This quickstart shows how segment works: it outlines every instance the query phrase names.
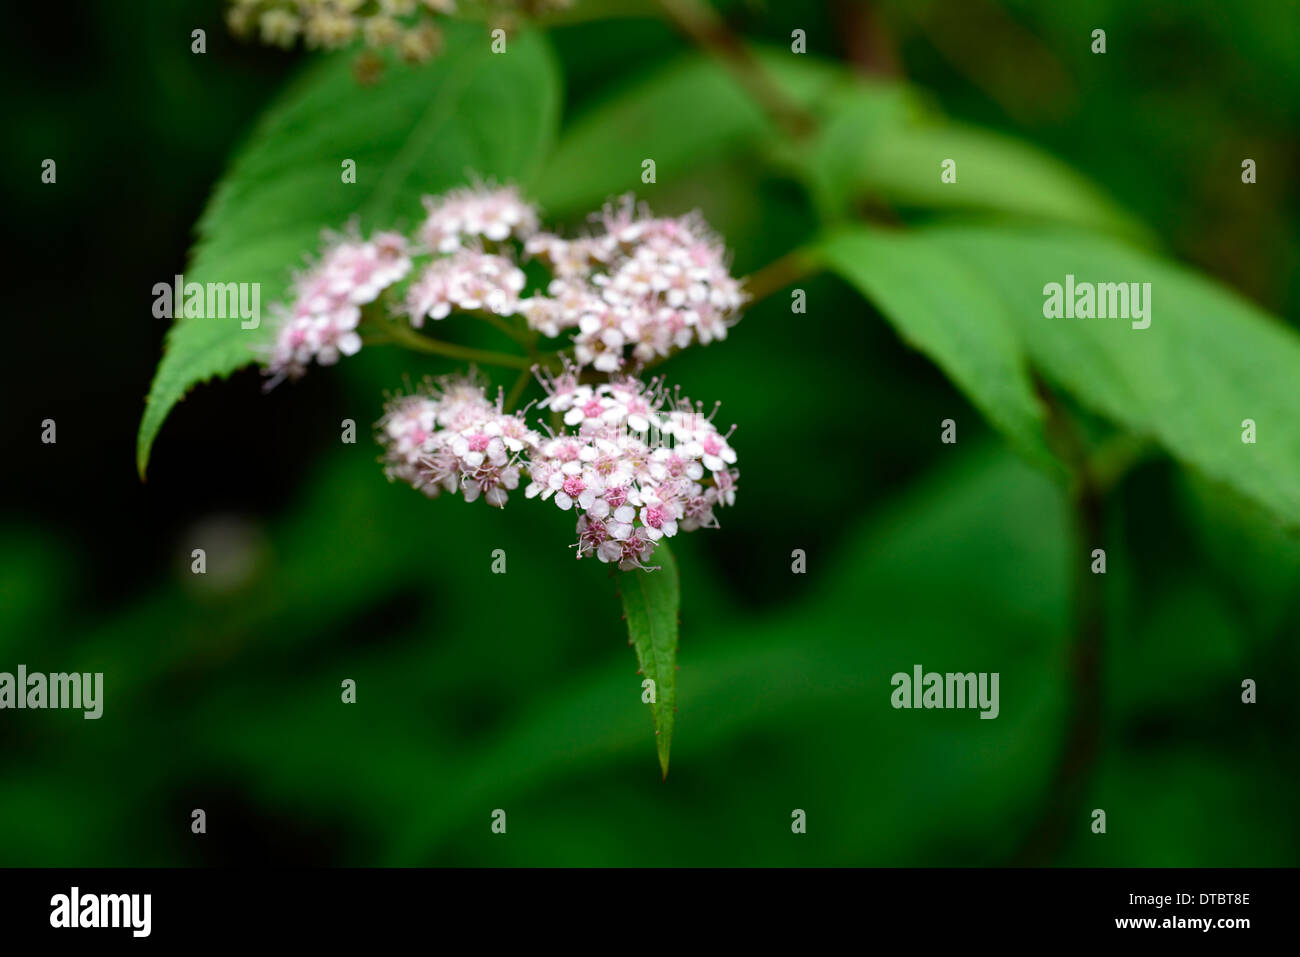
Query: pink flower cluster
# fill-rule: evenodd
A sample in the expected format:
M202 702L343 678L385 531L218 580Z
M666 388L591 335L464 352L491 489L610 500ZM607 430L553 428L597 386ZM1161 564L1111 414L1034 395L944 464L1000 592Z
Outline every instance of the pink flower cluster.
M277 336L266 364L271 385L301 376L313 360L325 366L356 353L362 345L357 329L361 318L361 306L375 301L384 290L408 276L414 256L432 253L437 256L409 287L399 310L406 313L415 327L422 326L426 318L443 319L454 308L466 311L485 310L501 315L517 315L519 298L525 284L524 274L508 256L485 253L479 244L483 241L501 242L512 237L522 240L537 230L536 208L522 200L516 188L480 185L454 190L441 197L424 197L427 216L413 244L397 232L381 232L364 242L353 227L343 234L326 232L321 258L293 281L291 306L276 309L280 319Z
M431 497L461 491L468 502L481 497L500 508L527 472L526 498L551 499L560 509L577 512L577 554L628 569L646 567L658 542L684 531L717 526L715 509L734 504L738 475L735 450L701 409L684 398L666 393L658 383L646 384L632 378L596 385L580 384L573 368L544 381L548 394L538 407L560 414L566 430L546 437L529 428L521 414L506 415L473 378L449 378L390 401L378 429L388 478L404 481Z
M579 383L570 370L547 383L548 396L539 406L559 412L570 431L543 440L529 461L526 497L552 498L560 509L577 511L578 557L593 555L603 562L616 564L623 569L645 567L660 540L701 527L717 527L714 509L733 504L739 473L733 467L737 455L709 417L681 396L668 396L656 382L649 385L631 378L593 386Z
M608 205L596 221L600 232L570 241L549 233L539 233L526 240L525 251L550 263L555 276L545 294L521 301L520 309L531 326L549 337L573 328L576 362L610 374L623 368L628 353L640 365L696 342L707 344L724 336L746 298L738 281L731 276L723 245L697 214L674 218L658 218L626 196L618 205Z
M453 308L465 311L485 310L500 315L512 315L517 312L519 296L525 285L525 275L510 259L475 249L459 249L450 256L434 260L409 287L401 309L410 319L412 325L419 329L427 318L439 320L448 316Z
M481 497L491 506L503 507L520 480L521 456L539 445L541 437L528 427L521 416L502 413L500 397L495 403L488 400L481 385L472 378L450 378L389 402L379 426L379 439L384 448L385 471L391 480L403 480L430 497L460 491L468 503Z
M538 214L535 206L523 200L516 187L473 186L455 189L442 196L422 198L428 216L418 232L419 241L428 252L451 253L461 248L470 240L484 239L500 243L510 238L525 239L538 230Z
M320 259L294 278L292 305L278 308L282 322L267 365L272 383L301 375L312 361L326 366L359 350L361 309L413 272L414 257L430 257L386 307L418 327L458 311L522 317L529 327L549 337L572 333L574 348L559 374L542 378L547 396L536 407L553 418L545 434L530 428L522 413L506 414L500 395L492 402L473 375L447 378L391 400L378 426L386 474L434 497L446 492L501 508L526 476L525 497L546 500L577 515L577 554L628 569L648 567L658 543L683 531L717 526L716 510L734 504L738 473L729 439L700 408L656 380L645 383L625 372L691 344L723 339L746 297L730 273L723 245L697 215L658 219L628 198L604 208L591 235L568 239L538 231L538 213L513 187L475 186L424 199L427 215L412 241L395 232L327 234ZM544 293L528 295L519 255L530 255L549 265L552 275ZM601 372L610 380L589 384Z
M319 260L293 279L294 301L288 309L279 308L280 322L278 335L267 364L273 384L285 377L298 378L313 360L322 365L334 365L341 355L353 355L361 348L361 340L356 330L360 319L360 306L374 301L385 288L404 277L412 266L406 237L394 232L379 232L364 241L352 231L345 234L325 234L325 248Z
M267 366L273 383L300 376L313 360L325 366L359 350L361 308L412 271L412 256L432 256L389 310L404 315L417 328L458 311L522 317L531 328L551 338L572 332L574 362L605 373L621 372L629 363L642 365L696 342L706 344L725 337L746 298L738 281L730 275L725 248L698 215L659 219L627 197L595 216L596 232L573 240L538 231L538 211L511 186L474 185L423 199L427 214L413 241L393 232L377 233L366 242L352 231L342 236L326 234L326 247L319 261L294 280L292 305L285 311ZM525 297L526 278L516 259L520 250L550 265L553 276L545 290Z

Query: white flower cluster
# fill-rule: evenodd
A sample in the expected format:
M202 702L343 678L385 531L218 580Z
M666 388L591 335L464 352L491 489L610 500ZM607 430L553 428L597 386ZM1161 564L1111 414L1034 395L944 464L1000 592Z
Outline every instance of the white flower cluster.
M418 233L419 240L428 251L440 253L452 253L461 248L466 241L481 238L501 243L512 236L523 240L538 230L538 215L535 206L525 201L515 187L472 186L452 190L439 197L422 197L427 216Z
M724 338L746 296L727 267L725 248L697 215L658 219L626 198L603 209L597 233L571 240L538 231L537 210L511 186L478 185L424 198L426 215L412 243L398 233L378 233L366 242L354 233L327 236L321 260L294 281L294 302L284 317L267 367L274 381L301 376L313 359L326 366L360 349L360 308L411 272L413 256L433 255L393 308L419 329L427 319L442 320L456 311L523 317L527 325L550 338L573 331L573 360L608 374L622 371L629 358L641 365L679 348ZM552 278L544 293L524 297L525 278L507 241L523 242L524 251L551 265Z
M325 248L319 260L293 279L294 302L288 309L278 308L279 332L266 366L274 384L284 377L298 378L313 360L324 366L336 363L341 355L353 355L361 348L361 339L356 330L361 317L360 306L374 301L385 288L405 277L412 265L407 240L399 233L381 232L364 241L352 231L345 234L325 233Z
M459 13L456 0L229 0L226 18L232 32L239 36L258 35L262 43L291 49L300 38L308 49L337 50L361 39L369 48L391 48L407 61L421 64L434 56L442 49L443 37L432 14L448 16ZM468 6L485 7L492 11L534 13L568 6L570 0L469 0Z
M409 287L401 308L416 328L422 327L426 318L437 320L447 317L454 308L464 311L486 310L498 315L512 315L517 311L518 297L525 284L525 275L510 259L474 249L459 249L448 257L433 260Z
M525 275L509 256L485 252L481 242L502 243L512 238L523 240L538 230L537 208L523 200L515 187L474 186L453 190L441 197L423 197L427 215L417 234L418 249L446 257L434 259L412 283L399 310L408 316L413 326L420 328L428 317L438 321L449 315L453 308L468 312L483 310L502 316L517 315L520 294L525 287Z
M379 426L379 439L384 448L385 470L391 480L403 480L430 497L460 491L468 503L481 497L491 506L503 507L520 480L521 455L537 447L542 437L528 427L521 416L502 413L500 402L489 402L481 385L470 378L449 378L436 385L430 384L413 394L397 397L389 403Z
M548 396L539 406L560 412L569 431L542 442L529 461L526 497L553 498L558 508L577 510L578 557L592 556L625 569L645 566L659 540L702 527L717 527L714 509L733 504L738 476L735 451L702 410L680 396L668 396L658 384L646 384L632 378L596 385L579 384L571 370L547 383Z
M745 299L739 283L730 273L723 244L696 214L675 218L656 218L629 197L607 206L597 221L601 232L569 241L548 233L535 234L526 242L526 251L550 263L555 275L544 296L533 296L519 305L530 326L551 337L573 327L576 362L610 374L623 368L627 351L640 365L667 355L674 349L724 338Z
M390 402L378 429L388 478L407 482L431 497L461 490L468 502L481 496L491 505L502 507L525 471L529 476L525 497L553 500L560 509L577 511L577 557L592 556L625 569L646 567L658 542L684 531L716 526L715 509L734 504L737 480L736 453L711 419L685 399L631 378L593 386L580 384L572 368L545 383L549 395L538 407L561 413L568 430L545 438L528 427L521 416L504 414L472 379L450 379Z
M569 239L538 231L538 212L511 187L478 185L424 200L427 215L412 241L394 232L329 234L320 259L294 280L292 305L278 310L284 319L267 364L273 383L300 375L312 361L327 365L359 350L361 307L413 272L415 257L431 257L386 306L416 327L459 311L523 317L529 328L551 337L573 332L573 358L562 352L562 372L542 379L547 395L537 408L563 420L543 434L529 427L522 413L506 414L501 397L491 402L473 377L447 378L389 402L378 430L387 474L435 498L445 491L501 508L526 475L526 495L577 513L577 554L626 569L646 568L658 543L683 531L717 526L716 510L733 504L738 476L735 450L702 409L656 381L642 382L625 372L691 344L724 338L746 296L729 272L724 246L697 215L658 219L628 199L606 207L592 235ZM527 279L517 260L522 253L549 264L552 276L544 292L525 297Z
M423 199L429 213L414 244L397 232L379 232L366 242L352 225L342 233L324 232L324 248L318 261L294 279L292 305L273 309L279 318L278 335L266 364L271 385L301 376L313 360L324 366L356 353L362 345L357 329L361 316L360 306L374 302L385 289L405 278L412 268L412 257L432 252L452 254L429 262L408 289L400 308L417 328L429 317L443 319L455 308L466 311L485 310L501 315L515 315L526 278L512 260L463 243L525 237L537 228L536 209L522 200L516 188L481 185Z
M319 263L295 280L295 296L267 367L275 382L300 375L312 360L328 365L360 349L359 306L370 302L412 270L412 256L432 256L390 309L406 316L414 327L449 316L453 311L490 313L502 317L522 316L529 327L551 338L572 330L574 362L608 374L621 372L629 361L640 366L696 342L706 344L725 337L745 298L739 282L729 274L724 246L697 215L658 219L628 198L604 208L595 234L570 240L538 231L538 211L515 188L480 184L423 199L427 214L413 242L394 232L377 233L369 242L352 233L341 237L327 234L327 247ZM523 251L549 264L553 274L545 292L525 297L526 275L518 265L512 240L522 244Z

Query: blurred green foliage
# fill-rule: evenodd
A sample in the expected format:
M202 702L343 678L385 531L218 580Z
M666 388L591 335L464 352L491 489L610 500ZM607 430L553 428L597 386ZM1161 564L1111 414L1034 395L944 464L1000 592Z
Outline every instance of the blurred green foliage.
M288 65L276 51L242 49L221 33L217 3L150 3L129 29L107 13L60 35L70 70L44 66L35 26L10 62L28 68L10 189L47 257L80 236L91 255L67 267L101 295L98 314L62 307L53 324L20 329L10 382L20 431L0 539L0 669L105 671L105 716L8 710L0 716L0 864L873 864L1294 865L1300 857L1296 760L1300 543L1247 496L1283 495L1300 470L1277 458L1269 488L1244 488L1229 466L1188 471L1159 456L1142 461L1109 495L1100 758L1064 844L1034 858L1034 824L1058 798L1050 785L1069 719L1073 538L1068 489L1010 451L968 400L847 282L825 274L805 281L810 311L793 316L783 293L753 306L725 343L684 353L664 369L693 396L720 399L741 457L741 492L722 529L674 540L683 592L673 772L661 783L634 657L608 570L569 558L570 518L550 509L468 507L384 483L371 445L339 445L338 421L377 419L383 390L451 363L371 348L297 388L260 397L255 374L198 390L172 414L143 490L133 475L134 432L164 327L147 319L150 286L182 267L192 222ZM791 150L660 22L637 18L571 23L548 31L565 81L561 140L538 184L548 207L570 219L639 176L641 135L663 145L653 207L669 213L700 207L749 273L818 237L833 196L888 197L902 219L995 286L1041 247L1002 230L1010 220L1073 219L1168 248L1284 316L1296 316L1295 183L1278 183L1294 154L1299 86L1287 4L1103 4L1085 13L1068 4L727 4L737 29L774 50L805 28L813 53L871 73L876 100L804 62L791 81L817 111L848 101L847 144L882 118L932 126L946 113L980 146L1030 157L1036 188L990 190L978 226L929 223L969 211L934 209L903 176L866 189L840 165L851 146L814 156L825 189L805 189L808 156ZM891 709L889 676L920 662L926 669L1000 672L1001 715ZM1266 346L1218 340L1226 293L1196 285L1185 309L1203 308L1199 362L1236 362L1288 411ZM1215 396L1166 395L1188 418L1169 446L1194 466ZM1038 329L1025 347L1067 385L1086 356ZM625 103L654 76L678 84L660 115ZM1138 387L1120 377L1103 414L1152 409ZM49 313L47 273L35 268L19 300ZM60 187L40 194L34 172L44 155L60 156ZM1239 186L1239 154L1248 147L1266 171L1255 189ZM907 139L887 144L878 170L907 173ZM211 541L208 577L188 574L195 538ZM1086 36L1104 22L1111 47L1104 61L1087 53ZM58 418L59 446L35 447L36 421ZM207 59L187 53L194 23L210 24ZM958 446L939 445L939 420L959 421ZM1086 809L1107 809L1108 834L1090 834ZM1242 678L1260 682L1259 704L1240 703ZM1056 174L1068 164L1092 176L1102 190ZM492 809L508 811L508 836L490 834ZM208 835L190 834L189 813L207 810ZM508 574L490 574L492 549L506 549ZM357 681L357 705L339 703L342 679ZM807 551L808 574L791 575L791 550ZM790 834L794 808L808 812L808 834ZM593 119L625 108L622 127ZM1157 228L1153 241L1121 206Z

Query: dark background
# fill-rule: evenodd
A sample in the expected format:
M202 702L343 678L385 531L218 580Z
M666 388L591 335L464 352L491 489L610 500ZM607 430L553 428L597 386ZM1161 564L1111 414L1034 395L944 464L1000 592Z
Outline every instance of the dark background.
M835 279L808 282L817 317L790 317L780 296L751 310L726 344L675 358L672 376L739 425L741 498L722 529L679 541L684 586L679 708L672 774L661 784L634 664L605 568L567 562L568 518L547 511L431 503L382 480L371 445L339 446L338 420L374 421L394 366L369 356L263 396L255 370L194 391L163 426L145 484L134 471L135 434L166 326L150 316L152 285L184 270L194 221L258 112L305 57L233 41L215 3L27 5L5 32L10 137L3 155L12 298L3 355L5 492L0 519L0 669L105 671L105 718L90 723L73 711L0 714L0 864L348 863L443 864L1295 864L1298 544L1223 491L1156 459L1125 480L1112 509L1101 757L1067 828L1044 839L1034 827L1058 801L1050 782L1066 723L1067 519L1062 491L1011 456L946 380ZM1300 307L1297 6L1285 2L1060 4L982 0L959 4L735 4L728 12L744 36L780 43L803 27L812 52L927 88L951 114L1030 139L1082 170L1155 229L1168 250L1285 318ZM796 185L747 158L726 158L656 192L655 207L671 214L700 205L734 250L738 275L758 268L812 233L816 219ZM685 46L664 24L635 17L553 29L572 117ZM964 711L901 713L888 708L889 675L919 662L928 668L1001 672L1002 717L990 723ZM1244 155L1259 161L1260 189L1225 189ZM1104 24L1110 52L1097 70L1081 37ZM939 445L937 421L960 421L957 449ZM189 575L189 551L208 547L209 576ZM494 547L508 549L510 574L488 574ZM1107 809L1108 834L1089 833L1087 810ZM506 839L488 833L494 807L510 814ZM1239 703L1244 677L1261 682L1259 705ZM339 704L339 681L358 681L358 705ZM58 159L58 185L39 183L43 158ZM808 811L808 835L790 834L791 809ZM207 810L208 834L190 834L190 809ZM189 53L194 27L208 29L207 55ZM58 444L39 444L42 419L57 420ZM808 575L790 575L793 548L808 552ZM417 356L412 373L450 368Z

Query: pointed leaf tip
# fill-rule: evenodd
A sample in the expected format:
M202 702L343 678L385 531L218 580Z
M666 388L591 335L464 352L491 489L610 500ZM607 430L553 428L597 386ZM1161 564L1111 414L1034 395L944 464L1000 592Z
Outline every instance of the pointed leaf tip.
M676 659L678 643L677 617L680 604L680 587L676 564L665 543L656 547L656 557L661 559L661 569L651 572L636 570L622 573L621 597L632 645L636 651L640 668L637 674L643 674L655 682L656 693L652 708L659 762L666 779L676 708Z

